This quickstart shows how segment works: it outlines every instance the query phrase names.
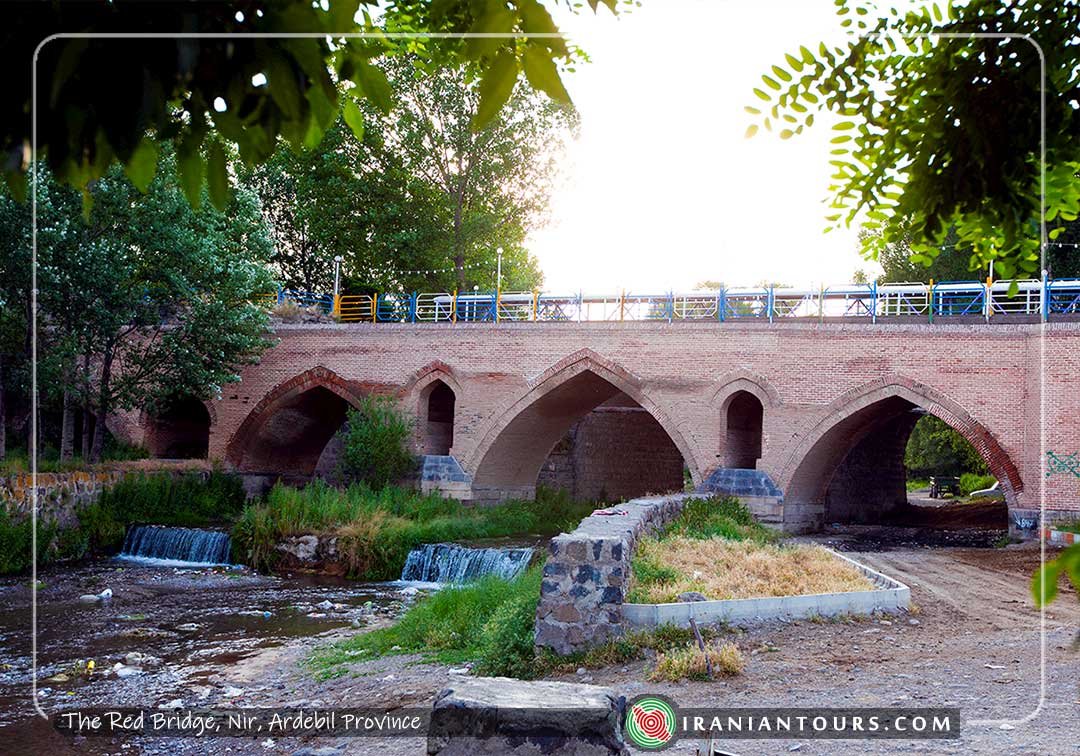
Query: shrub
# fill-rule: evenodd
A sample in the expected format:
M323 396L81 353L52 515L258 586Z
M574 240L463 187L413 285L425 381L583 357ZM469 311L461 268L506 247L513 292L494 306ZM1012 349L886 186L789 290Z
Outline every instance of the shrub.
M412 430L411 422L390 397L369 397L362 399L359 409L349 410L341 460L341 471L346 480L363 482L375 489L380 489L406 476L412 469L414 461L407 447Z
M591 508L544 492L533 502L513 501L490 507L467 507L456 501L389 485L377 491L362 483L340 490L317 481L301 489L280 485L274 487L263 502L249 504L237 521L232 531L235 559L259 569L273 569L277 556L276 545L286 536L312 533L338 535L338 548L348 566L350 576L370 580L398 579L410 550L425 543L526 534L550 535L579 521Z
M711 643L706 645L704 652L695 645L687 646L658 654L656 664L648 678L653 681L665 680L675 682L685 679L702 681L708 679L708 668L706 657L711 664L714 676L730 676L739 674L743 671L745 663L742 655L738 648L732 643L717 644Z
M31 568L32 532L32 521L28 515L16 521L3 506L0 506L0 574L15 574L27 571ZM38 543L39 563L50 561L52 557L49 547L55 537L56 529L55 523L51 522L39 522L38 535Z
M960 478L960 489L962 495L967 496L976 491L990 488L996 482L996 478L991 475L982 475L971 473L964 473Z
M539 584L535 585L530 581L524 581L521 591L505 600L483 626L477 646L478 656L475 670L479 675L527 678L536 676L537 668L534 647L534 627L539 595Z

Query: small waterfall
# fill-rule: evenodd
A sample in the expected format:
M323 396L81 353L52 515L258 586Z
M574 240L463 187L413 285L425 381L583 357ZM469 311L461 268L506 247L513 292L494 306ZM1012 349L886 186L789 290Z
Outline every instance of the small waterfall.
M401 580L448 583L467 582L488 575L495 575L507 579L514 578L523 572L531 560L533 549L528 547L514 548L471 548L449 543L424 545L411 551L401 574Z
M190 528L143 525L130 527L120 557L204 565L228 564L231 544L228 533L217 531Z

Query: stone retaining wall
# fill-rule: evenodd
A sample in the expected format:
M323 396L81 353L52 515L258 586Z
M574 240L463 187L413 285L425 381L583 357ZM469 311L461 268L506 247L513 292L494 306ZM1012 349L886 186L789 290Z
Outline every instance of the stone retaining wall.
M206 463L180 464L164 465L159 469L152 469L141 466L125 467L119 466L87 471L75 471L59 473L37 473L38 517L41 522L54 522L63 529L78 525L77 513L83 508L96 501L102 491L116 483L128 474L166 472L174 474L184 474L192 472L206 472ZM11 519L20 520L30 515L33 504L33 491L32 478L29 473L17 473L0 477L0 505Z
M622 606L629 578L632 553L642 535L656 533L680 513L685 500L693 497L685 493L661 496L638 498L594 513L583 520L574 532L557 536L550 542L548 559L545 565L535 625L535 643L538 648L547 648L559 654L570 654L624 635Z

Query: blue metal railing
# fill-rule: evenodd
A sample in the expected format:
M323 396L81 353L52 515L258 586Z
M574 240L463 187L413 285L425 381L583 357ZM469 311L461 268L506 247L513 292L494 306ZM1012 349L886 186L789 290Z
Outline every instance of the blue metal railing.
M761 321L860 318L872 322L896 318L919 319L931 322L959 317L990 319L1020 315L1049 319L1053 315L1080 315L1080 279L978 282L970 281L850 284L809 289L790 287L728 287L710 292L588 295L581 292L565 295L536 292L491 292L352 295L335 298L331 295L285 289L260 300L280 304L288 302L334 316L342 322L394 323L638 321L702 321L757 320Z

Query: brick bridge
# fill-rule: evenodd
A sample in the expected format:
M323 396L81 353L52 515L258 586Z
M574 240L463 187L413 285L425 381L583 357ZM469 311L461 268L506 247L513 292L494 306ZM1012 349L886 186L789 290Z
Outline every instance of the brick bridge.
M1080 513L1080 437L1080 324L924 324L627 322L601 323L318 324L277 326L277 343L215 402L180 402L163 417L117 417L117 431L147 444L157 456L207 455L254 477L332 474L346 409L369 393L395 395L415 419L415 445L425 457L422 485L478 502L533 494L538 481L567 488L577 496L609 499L682 488L684 469L695 484L745 495L761 516L797 531L836 521L871 521L905 500L903 451L912 426L922 413L937 415L974 444L1004 488L1014 527L1033 528L1043 495L1050 519Z

